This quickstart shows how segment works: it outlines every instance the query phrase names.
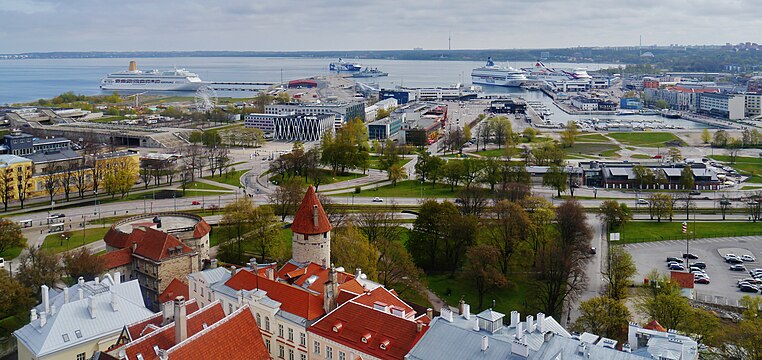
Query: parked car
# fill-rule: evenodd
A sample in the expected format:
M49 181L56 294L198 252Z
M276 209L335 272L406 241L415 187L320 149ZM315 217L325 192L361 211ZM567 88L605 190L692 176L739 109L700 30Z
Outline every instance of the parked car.
M743 262L744 261L739 258L735 257L736 258L730 258L726 259L726 262L732 264L742 264Z
M693 260L698 259L698 256L694 254L690 253L685 253L681 256L684 258L691 259Z
M705 269L706 268L706 264L703 262L696 262L689 265L692 267L696 267L701 269Z
M694 279L694 283L701 284L708 284L710 283L710 279L702 277L696 279Z
M690 266L692 267L689 267L689 270L692 272L698 272L706 274L704 273L706 272L702 269L697 267Z
M701 195L701 192L697 190L692 190L694 191L690 191L689 194L690 195Z
M740 291L745 292L751 292L755 293L759 291L758 290L756 286L749 284L742 284L740 287Z
M676 257L671 257L671 256L666 258L666 262L673 262L682 263L683 261L683 260Z
M748 255L743 255L741 256L741 260L748 262L753 262L757 260L751 255L746 254Z
M746 271L746 269L743 265L737 264L735 264L730 266L729 270L734 271Z
M379 197L374 197L372 200L372 202L383 202L383 199Z
M650 203L646 200L641 198L637 200L637 204L642 205L647 205Z
M676 270L683 271L685 270L684 266L683 266L679 264L673 264L669 266L670 271L671 270Z
M743 279L738 281L738 285L739 284L742 282L747 282L747 283L755 285L762 284L762 279L750 278L745 278Z

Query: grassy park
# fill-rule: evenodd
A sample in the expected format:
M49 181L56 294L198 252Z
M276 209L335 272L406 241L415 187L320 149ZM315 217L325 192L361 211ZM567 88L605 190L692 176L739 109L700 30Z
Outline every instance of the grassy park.
M373 189L363 190L354 196L363 197L401 197L424 198L451 198L456 197L460 186L455 186L455 191L451 191L449 185L441 183L434 185L430 183L426 183L422 185L420 181L414 180L407 180L403 181L399 181L396 186L388 185L381 186Z
M616 132L614 133L609 133L608 136L626 145L644 147L670 147L675 145L668 144L666 143L677 142L685 146L685 142L672 133L666 132Z
M674 217L672 222L663 219L661 223L654 221L632 221L625 225L623 229L618 230L621 234L622 243L630 243L685 239L686 235L682 233L681 227L685 217L678 214ZM695 238L731 237L736 236L741 236L762 235L762 222L720 222L716 221L696 222L688 221L688 228L689 232L693 233L695 228Z
M245 173L250 170L238 170L233 172L228 173L224 173L221 175L208 176L202 178L213 181L238 187L240 186L240 177Z
M100 228L94 228L83 230L66 231L62 233L51 234L46 237L42 246L42 248L50 251L54 253L59 253L97 241L101 240L109 229L109 227L102 227Z

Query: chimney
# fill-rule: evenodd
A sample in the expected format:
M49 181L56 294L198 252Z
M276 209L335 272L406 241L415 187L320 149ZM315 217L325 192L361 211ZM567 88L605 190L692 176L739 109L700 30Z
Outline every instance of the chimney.
M241 289L239 289L236 294L237 296L237 301L238 307L242 307L243 305L243 296L244 298L243 290Z
M115 310L115 312L119 310L118 307L118 298L116 292L112 290L111 293L111 305L114 312Z
M543 334L544 338L544 342L546 343L550 341L553 338L554 334L553 332L549 331Z
M41 289L42 303L46 314L50 312L49 287L46 285L41 285Z
M231 276L236 274L236 270L237 270L235 266L230 266Z
M516 327L519 322L519 318L520 316L518 312L514 310L515 311L511 311L511 318L510 327Z
M83 300L84 298L84 290L81 288L79 288L78 291L78 296L79 300Z
M478 318L474 318L473 325L473 330L478 332L479 331L480 331L479 323Z
M135 251L137 247L137 242L133 242L131 245L131 248L132 252L136 252Z
M70 300L69 295L69 289L70 288L66 287L63 289L64 299L64 304L67 304L69 301Z
M427 308L426 311L426 315L429 319L430 320L434 319L433 318L433 309L431 308Z
M115 285L119 285L121 282L121 272L117 272L119 271L115 272L113 277L113 281Z
M637 332L637 331L639 327L637 323L630 322L628 328L628 342L632 351L634 351L638 349Z
M53 303L51 306L51 316L55 315L56 313L57 308L56 307Z
M324 284L324 311L327 313L333 310L337 307L336 298L338 290L338 284L337 275L335 267L331 266L329 273L328 280Z
M252 270L257 270L258 266L257 259L255 258L250 258L250 260L249 264Z
M464 299L461 297L458 304L458 309L459 315L463 315L464 313L464 308L463 308L465 303Z
M272 267L266 269L266 275L268 279L274 281L275 279L275 273L273 268Z
M516 340L513 340L511 346L511 353L522 357L526 358L529 356L529 352L528 345L527 345Z
M211 269L216 269L218 265L218 260L216 259L211 259L210 266Z
M447 321L451 323L453 322L453 314L451 310L447 307L442 307L444 308L440 309L440 316Z
M361 268L356 268L355 271L355 278L360 278L362 274Z
M83 286L85 282L83 277L79 277L78 280L78 284L79 286Z
M88 296L88 308L91 318L96 318L95 308L94 303L94 298L91 294L91 296Z
M185 300L183 296L177 296L174 301L174 317L175 339L175 344L178 344L183 341L187 339L187 321Z
M463 308L462 313L464 319L469 320L470 318L470 305L468 304L463 304Z
M121 347L118 352L118 358L124 360L122 359L126 359L126 351L125 347Z
M40 312L40 318L39 316L40 322L40 327L44 327L46 325L47 319L47 314L46 312L42 312L41 314Z
M168 301L162 304L162 309L163 319L162 326L167 324L173 320L174 318L173 306L173 302L172 301Z
M37 320L38 316L36 309L31 309L30 312L30 322Z
M540 333L544 333L545 331L545 324L544 326L545 318L545 314L543 313L538 313L537 316L537 327Z
M98 285L100 285L100 279L97 275L94 279L96 287Z
M316 229L319 227L318 207L316 203L314 206L313 204L313 224Z
M528 315L526 318L526 329L528 333L530 333L534 332L535 328L534 319L532 315Z
M423 323L421 321L417 321L416 326L417 326L416 329L419 334L422 331L423 327Z
M515 335L516 339L520 339L519 340L524 336L523 331L524 333L524 324L523 322L519 322L516 327L516 331Z
M483 352L487 350L489 346L488 342L488 338L486 335L481 337L481 351Z

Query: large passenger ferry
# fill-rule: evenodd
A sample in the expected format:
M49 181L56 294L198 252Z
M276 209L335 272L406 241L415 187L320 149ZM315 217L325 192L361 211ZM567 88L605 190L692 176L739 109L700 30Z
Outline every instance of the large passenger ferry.
M550 83L555 83L572 80L590 80L593 78L587 73L586 69L580 68L571 69L555 68L550 68L541 62L538 61L533 68L522 68L526 75L530 80L541 80Z
M151 70L145 72L137 69L137 65L135 61L130 61L128 70L109 74L101 80L100 88L104 90L129 90L152 91L194 91L205 84L197 74L188 71L184 69L175 69L168 71Z
M347 62L340 58L339 57L338 62L333 62L329 64L329 70L339 72L357 72L361 70L362 66L358 64L352 63Z
M497 65L494 63L491 57L489 57L485 66L473 69L471 75L472 79L472 83L499 86L516 87L520 87L527 79L522 71L509 67L505 67Z

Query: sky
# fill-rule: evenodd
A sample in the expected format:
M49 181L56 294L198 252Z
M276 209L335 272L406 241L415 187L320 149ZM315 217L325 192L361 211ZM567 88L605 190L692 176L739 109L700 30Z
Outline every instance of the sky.
M215 1L183 0L0 0L0 53L60 51L177 51L204 50L271 51L346 50L447 49L450 33L453 49L563 48L581 46L635 46L642 35L643 45L690 45L761 42L756 36L762 26L762 7L754 0L418 0L222 0Z

